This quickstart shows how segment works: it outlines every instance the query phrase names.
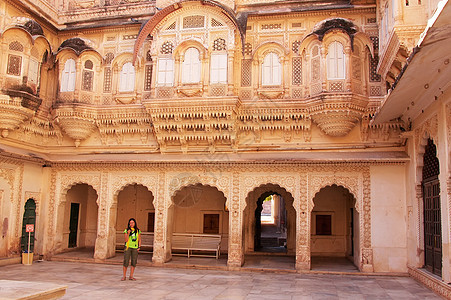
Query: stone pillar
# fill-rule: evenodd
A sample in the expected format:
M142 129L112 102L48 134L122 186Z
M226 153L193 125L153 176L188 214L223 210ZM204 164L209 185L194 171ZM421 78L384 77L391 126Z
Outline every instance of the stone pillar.
M234 72L235 70L234 65L234 61L235 51L233 50L228 50L227 53L227 93L225 93L229 96L233 96L234 94L233 88L234 84ZM237 76L240 75L239 71L237 75Z
M345 78L345 91L347 92L352 91L351 81L352 75L351 68L352 70L352 54L351 47L350 45L346 45L344 48L345 60L345 73L346 71Z
M282 77L283 97L286 98L291 98L291 96L289 90L291 83L292 74L290 74L290 70L289 66L290 66L289 62L290 62L288 57L287 56L283 56L282 58L281 56L282 70Z
M328 80L327 75L327 53L328 49L324 48L324 42L320 47L320 54L321 60L319 64L320 65L319 69L320 73L319 76L321 79L322 91L327 91L327 84Z
M98 195L98 201L97 199L98 207L97 234L97 237L95 243L95 247L94 258L96 259L103 260L107 258L108 247L109 225L109 207L110 207L108 199L108 173L102 173L100 180L100 189L101 190L97 191Z
M200 54L201 55L200 59L201 67L201 72L200 83L202 86L202 93L203 97L208 97L210 90L209 92L210 78L210 61L211 53L207 50L204 55Z
M228 260L227 264L230 269L240 269L244 262L243 237L243 216L244 206L240 198L240 178L239 173L235 172L232 176L232 196L229 200L229 235L228 256Z
M255 100L259 98L259 94L258 93L259 89L261 89L261 77L260 66L262 59L261 57L257 57L259 58L252 61L252 74L256 76L254 76L250 77L252 78L252 81L251 85L253 88L253 97Z
M156 56L154 56L154 58L151 63L152 67L151 84L151 98L156 98L157 75L157 66L158 68Z
M153 251L153 255L152 260L154 264L161 265L165 262L171 259L171 252L170 243L168 243L169 226L168 225L170 220L168 220L169 211L166 204L168 200L166 198L166 188L165 190L166 180L165 175L162 171L158 176L158 189L156 197L154 198L155 216L154 239Z
M371 240L371 184L369 167L365 167L363 171L363 188L362 186L363 202L362 200L363 208L362 213L359 214L360 220L359 219L360 224L363 224L363 230L360 231L360 250L361 255L360 272L374 272L373 261L373 254Z
M307 178L307 174L301 174L300 179L300 188L299 203L295 198L294 205L297 216L296 218L297 222L296 227L296 257L295 266L297 271L301 271L310 270L311 265L310 254L310 220L311 210L313 207L309 209L310 198L308 200Z

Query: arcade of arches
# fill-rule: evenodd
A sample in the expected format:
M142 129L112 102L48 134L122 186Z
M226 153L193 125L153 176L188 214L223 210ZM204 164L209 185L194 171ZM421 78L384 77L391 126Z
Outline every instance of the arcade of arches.
M19 1L7 0L0 5L0 215L0 259L18 256L26 247L47 258L88 247L94 260L103 261L116 256L128 219L133 217L149 239L153 266L178 261L176 245L180 236L200 235L220 238L220 261L231 270L245 268L252 257L289 259L299 273L313 268L315 260L326 257L349 262L361 273L407 273L425 281L438 280L451 284L451 74L450 53L451 3L447 1L353 0L337 1L193 0L58 1L54 0ZM34 245L25 243L24 223L34 224Z

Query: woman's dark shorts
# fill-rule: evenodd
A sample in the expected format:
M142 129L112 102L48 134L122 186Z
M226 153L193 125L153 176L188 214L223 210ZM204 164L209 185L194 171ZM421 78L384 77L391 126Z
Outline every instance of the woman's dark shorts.
M138 254L138 250L134 248L128 248L124 253L124 257L123 266L128 268L130 259L131 259L131 266L136 267L137 263Z

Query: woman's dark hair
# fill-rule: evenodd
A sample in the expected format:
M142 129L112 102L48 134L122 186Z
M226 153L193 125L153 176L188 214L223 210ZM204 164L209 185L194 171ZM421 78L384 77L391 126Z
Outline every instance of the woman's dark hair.
M134 218L130 218L127 225L127 230L131 230L130 223L130 221L134 221L135 224L134 229L135 227L135 232L139 232L139 228L138 228L136 220Z

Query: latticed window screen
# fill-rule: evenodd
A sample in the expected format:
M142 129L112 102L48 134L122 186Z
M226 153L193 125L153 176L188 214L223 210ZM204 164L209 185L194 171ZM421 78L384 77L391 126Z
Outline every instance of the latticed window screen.
M378 51L379 45L379 37L375 36L371 36L370 38L373 43L373 49L376 51Z
M200 15L195 15L197 16L188 16L184 18L183 19L183 27L184 29L193 28L203 28L204 26L205 21L205 17Z
M112 53L107 53L105 56L105 62L107 65L111 64L111 63L114 58L114 54Z
M146 65L145 68L145 75L144 90L146 91L150 91L151 89L152 71L152 65Z
M22 52L24 51L24 47L20 42L16 41L9 43L9 50L15 51Z
M85 69L89 69L92 70L93 68L93 62L91 60L87 60L85 63Z
M219 27L224 25L215 19L213 17L211 20L211 26L214 27Z
M244 50L245 55L252 55L252 44L248 43L245 43Z
M104 78L104 92L111 92L111 86L112 76L112 72L110 67L105 67Z
M165 29L167 30L172 30L176 29L176 22L174 22Z
M87 91L92 91L93 87L93 78L94 73L93 71L83 70L82 81L82 90Z
M352 59L352 75L354 79L361 80L361 67L360 58L357 56L353 56Z
M241 86L243 87L247 87L251 86L252 70L252 60L250 59L246 59L242 60L241 79Z
M21 56L13 55L9 55L8 57L8 61L7 74L11 75L20 76L21 70L22 61L22 57Z
M160 54L171 54L173 50L173 45L170 41L166 41L166 42L162 44L160 52L162 53Z
M377 75L377 69L378 61L379 59L377 55L374 56L374 58L369 55L369 64L370 62L369 73L370 81L373 82L379 82L381 81L381 77L378 73Z
M295 85L301 85L302 83L302 58L300 57L294 57L292 61L292 84Z
M226 50L226 43L225 39L219 38L217 39L213 42L213 50L217 51Z
M300 44L301 44L301 41L297 40L293 42L292 45L292 50L294 53L298 53Z

